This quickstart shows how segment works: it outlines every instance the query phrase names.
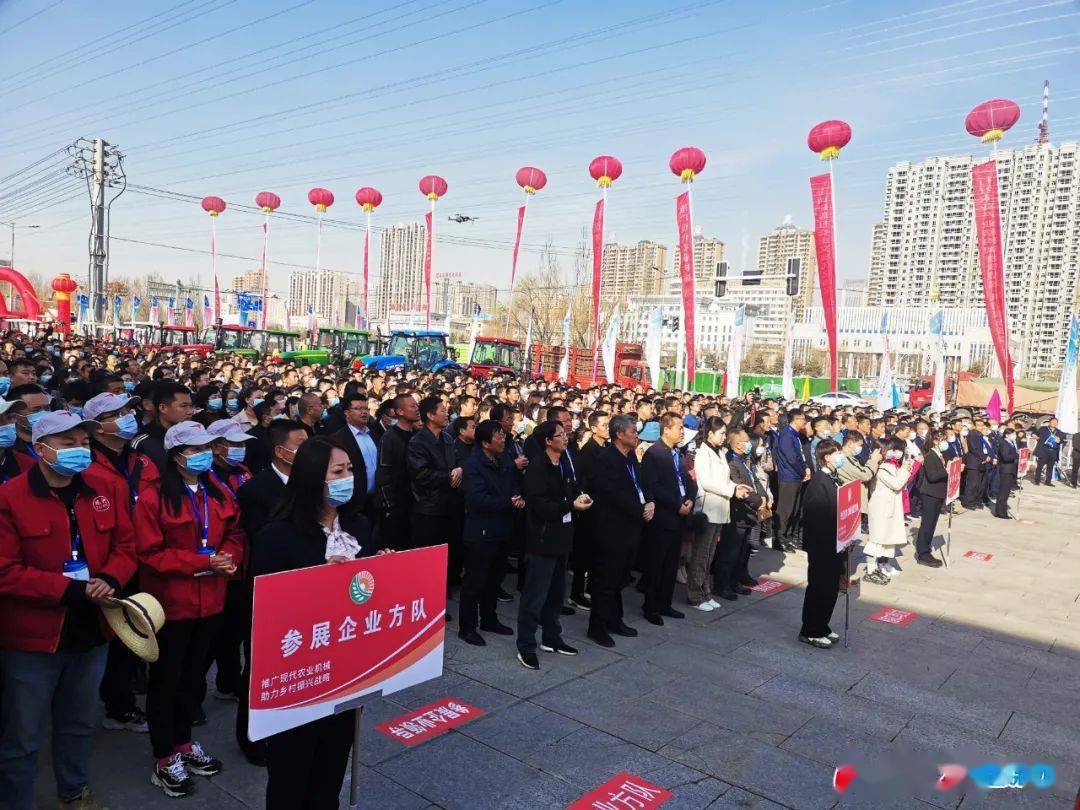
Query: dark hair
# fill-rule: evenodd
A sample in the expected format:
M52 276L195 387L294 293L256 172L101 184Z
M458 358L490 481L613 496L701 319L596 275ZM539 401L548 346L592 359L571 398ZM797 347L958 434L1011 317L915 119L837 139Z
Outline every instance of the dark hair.
M188 446L179 444L166 452L166 463L161 473L160 491L163 499L169 510L175 515L180 513L187 489L178 467L173 460ZM209 496L220 502L225 503L225 496L207 471L198 475L198 479Z
M883 451L893 451L906 452L907 445L905 441L894 436L886 438L882 443L882 447Z
M501 422L507 413L512 413L516 410L508 404L499 402L492 406L490 414L490 418L495 420Z
M435 396L423 397L419 404L419 411L422 422L426 424L442 404L442 398Z
M563 429L560 423L552 421L548 421L539 425L533 430L532 435L541 449L546 450L547 442L551 440L557 431Z
M392 406L396 412L401 404L412 398L412 395L408 393L399 393L393 398L392 402Z
M67 404L72 400L85 402L93 396L92 390L89 384L80 379L62 384L61 395Z
M840 445L835 441L831 439L822 439L818 444L815 450L815 465L818 470L824 467L826 458L840 450Z
M380 419L390 411L394 409L394 405L393 400L387 400L380 403L377 408L375 414L376 418Z
M550 422L554 422L558 421L558 418L561 413L569 413L569 409L560 405L553 405L547 409L545 421Z
M788 422L789 424L797 418L806 416L805 412L801 409L798 408L788 411L787 416Z
M710 416L703 420L698 434L702 440L706 439L710 433L722 428L727 429L727 425L721 417L717 416Z
M288 520L300 529L307 529L318 524L318 511L324 501L324 485L333 449L342 449L337 443L326 437L316 436L305 441L298 450L281 501L272 516L272 520Z
M14 369L22 367L29 367L36 372L36 364L31 360L24 358L17 358L6 361L10 373Z
M94 394L105 392L110 384L123 381L121 375L98 370L90 376Z
M364 392L354 391L341 397L340 404L343 411L351 409L354 403L359 401L367 403L368 399L367 395Z
M26 395L41 394L52 397L42 386L34 383L27 383L25 384L13 387L9 390L5 397L9 401L17 400Z
M672 423L677 422L682 424L682 417L676 413L668 411L661 416L661 429L667 429Z
M475 440L479 445L490 444L494 439L495 435L501 433L505 433L500 423L496 420L490 418L483 421L478 424L475 432Z
M451 429L454 436L458 437L470 421L475 422L477 418L474 416L457 416L451 424Z
M179 396L185 394L190 395L190 390L184 385L180 383L172 381L161 381L154 386L152 398L155 413L162 404L166 405L170 404Z
M297 421L285 419L278 419L272 421L267 429L267 437L270 448L283 445L287 440L289 434L295 431L301 431L307 434L307 427Z
M844 440L844 445L853 444L857 442L863 442L864 438L863 434L856 430L850 430L845 433Z
M595 428L599 423L601 419L609 416L608 412L601 410L593 411L589 416L588 423L589 428Z

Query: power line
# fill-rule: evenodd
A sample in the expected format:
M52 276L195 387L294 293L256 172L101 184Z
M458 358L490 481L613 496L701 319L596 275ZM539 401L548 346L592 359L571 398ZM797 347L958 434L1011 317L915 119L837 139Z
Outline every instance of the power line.
M8 34L28 22L32 20L64 2L66 0L55 0L55 1L13 24L0 32L0 37Z

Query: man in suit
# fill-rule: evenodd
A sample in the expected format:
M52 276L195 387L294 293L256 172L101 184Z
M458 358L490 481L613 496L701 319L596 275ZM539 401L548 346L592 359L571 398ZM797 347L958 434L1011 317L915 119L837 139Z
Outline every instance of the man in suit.
M307 438L305 426L295 421L278 419L271 422L268 431L272 459L270 465L237 489L236 499L241 511L240 519L248 542L247 555L257 542L258 534L270 521L270 516L281 501L292 467L292 463L299 448ZM247 736L248 716L248 688L250 680L251 640L251 612L253 581L250 565L244 567L245 596L243 602L245 609L241 620L244 643L244 666L239 682L236 732L237 741L248 761L256 765L266 765L265 744L252 742Z
M646 526L645 537L644 591L645 595L643 615L653 625L663 625L663 617L684 619L684 614L671 606L680 552L683 526L692 510L697 488L680 453L679 446L683 439L684 429L682 418L676 413L668 411L661 416L661 438L646 451L641 465L642 481L645 490L650 492L656 505L654 517Z
M961 501L965 509L980 509L983 505L982 500L986 478L986 471L992 464L989 442L984 434L985 422L975 421L973 429L969 429L966 438L967 446L964 458L965 473Z
M373 525L374 521L373 507L378 451L378 444L373 438L369 427L370 417L369 401L366 394L355 390L343 396L340 404L346 425L330 437L346 451L352 464L355 483L352 499L339 509L346 514L363 513Z
M1002 440L1000 424L993 420L989 420L987 430L984 434L989 442L989 453L992 460L987 472L983 496L983 504L992 508L998 490L999 476L999 451Z
M1078 475L1080 475L1080 433L1075 433L1071 439L1071 452L1070 459L1071 463L1070 480L1071 486L1075 489L1078 485Z
M591 606L591 599L586 593L587 572L590 565L593 541L596 530L594 510L576 513L574 545L571 561L573 572L569 602L573 607L589 610ZM598 410L589 415L590 439L576 456L577 471L582 491L591 494L599 468L599 461L608 444L610 416L606 411Z
M1008 508L1009 497L1017 479L1019 455L1016 439L1016 433L1011 427L1007 427L998 442L996 451L997 457L998 485L994 508L994 516L1003 519L1009 519Z
M602 451L590 481L594 501L595 525L604 528L593 536L593 551L590 577L592 601L588 637L600 646L614 647L613 634L633 638L639 631L626 625L623 619L622 590L629 576L644 525L654 517L655 505L641 483L640 469L635 453L639 441L635 417L628 414L619 414L610 420L611 444Z
M1037 431L1037 442L1034 452L1037 462L1034 484L1038 486L1043 479L1043 473L1045 469L1045 482L1046 486L1052 486L1053 472L1060 455L1060 450L1066 436L1058 428L1058 419L1052 416L1048 423Z
M780 429L773 454L778 473L777 534L774 540L776 547L789 552L799 547L801 528L801 495L804 483L810 478L811 471L805 460L801 435L806 423L805 414L798 409L789 413L788 424Z
M399 394L393 401L397 422L387 430L379 442L378 464L376 474L376 505L379 519L376 532L377 546L398 549L411 548L411 536L410 519L413 507L412 493L407 462L407 445L420 425L418 404L411 394Z

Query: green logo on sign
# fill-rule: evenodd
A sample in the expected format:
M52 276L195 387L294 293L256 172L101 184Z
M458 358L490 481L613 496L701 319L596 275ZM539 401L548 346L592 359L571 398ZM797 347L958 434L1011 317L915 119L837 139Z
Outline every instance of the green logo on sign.
M374 576L370 572L365 570L360 572L354 576L350 582L349 589L349 595L352 601L357 604L364 604L372 597L375 586Z

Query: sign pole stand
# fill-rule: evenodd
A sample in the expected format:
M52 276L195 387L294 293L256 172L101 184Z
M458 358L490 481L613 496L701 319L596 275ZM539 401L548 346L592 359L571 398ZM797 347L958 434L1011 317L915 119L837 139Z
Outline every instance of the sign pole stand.
M953 513L952 504L950 504L948 518L946 534L946 541L943 556L943 560L946 568L950 568L951 550L951 540Z
M846 578L845 599L845 610L844 647L848 648L849 634L850 609L851 573L851 554L849 548L845 553L845 574Z
M350 810L360 810L360 795L359 774L362 767L361 752L362 718L363 706L358 705L355 710L354 735L351 757L351 765L349 805Z
M1020 520L1020 503L1023 490L1023 480L1021 477L1018 481L1018 485L1014 515L1014 519L1018 521ZM1008 494L1004 497L1008 498Z

